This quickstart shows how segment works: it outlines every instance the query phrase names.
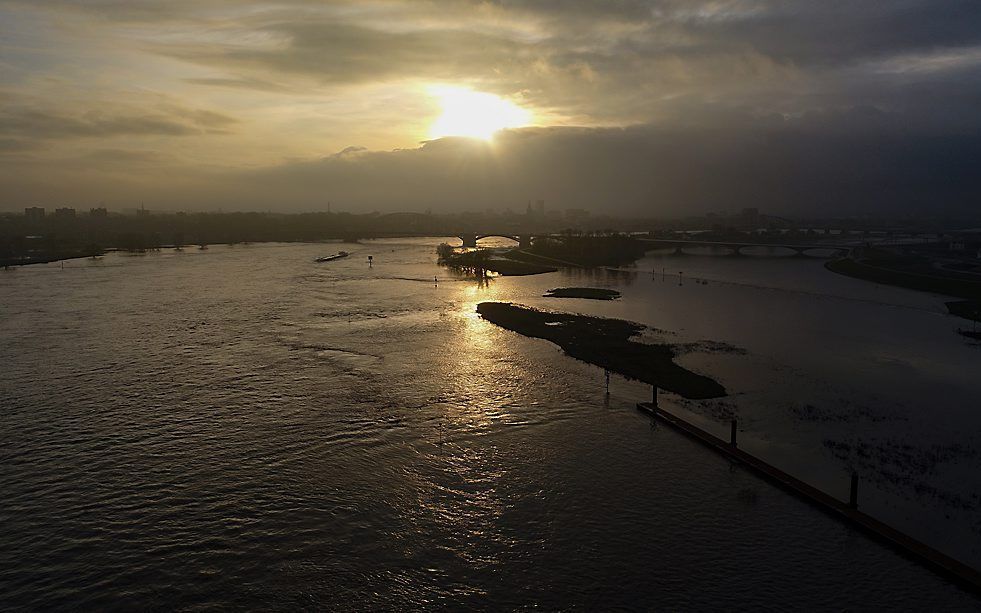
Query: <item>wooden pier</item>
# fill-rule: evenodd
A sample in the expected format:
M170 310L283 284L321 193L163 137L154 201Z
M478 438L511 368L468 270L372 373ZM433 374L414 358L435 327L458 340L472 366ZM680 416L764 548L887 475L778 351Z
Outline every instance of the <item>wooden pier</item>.
M731 438L728 442L661 408L654 403L638 403L637 408L686 435L697 440L732 460L741 463L768 481L817 506L832 515L850 524L975 593L981 593L981 572L905 534L858 510L857 490L858 486L857 475L852 475L849 503L844 502L786 473L764 461L739 449L736 443L736 421L732 421Z

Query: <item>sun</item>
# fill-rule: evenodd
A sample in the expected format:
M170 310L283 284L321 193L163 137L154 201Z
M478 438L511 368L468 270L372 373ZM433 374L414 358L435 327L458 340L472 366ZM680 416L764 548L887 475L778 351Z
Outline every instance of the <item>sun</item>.
M430 88L430 93L439 100L443 114L431 125L430 138L439 138L449 136L459 136L490 140L497 131L508 128L516 128L529 125L531 121L531 113L511 102L489 93L478 92L463 88L442 86Z

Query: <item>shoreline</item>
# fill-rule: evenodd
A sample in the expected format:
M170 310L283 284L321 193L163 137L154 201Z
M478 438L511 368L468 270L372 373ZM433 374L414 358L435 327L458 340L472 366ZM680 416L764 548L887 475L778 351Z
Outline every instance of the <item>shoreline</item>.
M919 291L944 295L969 300L981 300L981 282L973 281L946 276L936 276L873 265L852 258L852 256L824 263L825 268L832 272L857 279Z

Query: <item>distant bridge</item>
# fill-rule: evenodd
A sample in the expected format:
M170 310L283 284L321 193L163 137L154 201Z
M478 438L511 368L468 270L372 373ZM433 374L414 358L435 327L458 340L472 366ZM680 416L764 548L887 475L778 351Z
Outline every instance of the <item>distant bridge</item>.
M456 235L461 239L463 248L477 248L477 242L483 238L496 237L508 238L517 242L520 248L527 248L531 246L532 241L535 237L531 233L515 234L506 232L500 233L493 232L489 233L460 232Z
M853 246L838 244L812 243L803 244L787 243L757 243L717 241L656 239L639 239L654 249L674 248L677 254L683 254L686 247L705 247L729 250L730 254L736 256L746 255L743 250L749 248L780 248L794 251L796 256L807 256L809 251L817 250L832 251L838 255L846 255L852 250Z

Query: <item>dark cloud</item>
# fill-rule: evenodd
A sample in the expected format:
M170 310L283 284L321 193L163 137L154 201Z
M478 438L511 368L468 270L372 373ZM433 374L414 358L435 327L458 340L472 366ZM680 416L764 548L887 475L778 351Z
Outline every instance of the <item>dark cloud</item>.
M981 158L981 133L951 133L925 126L911 127L907 117L866 107L836 112L813 112L794 118L719 113L715 123L696 126L636 126L625 128L532 128L502 132L493 143L452 138L430 141L415 149L373 152L355 146L318 160L293 162L250 171L186 169L178 179L163 181L148 170L158 159L157 153L145 153L127 161L127 151L102 151L67 168L86 168L75 184L88 186L93 198L147 199L161 208L321 210L327 200L348 211L447 210L522 208L529 199L544 198L551 208L581 207L615 214L674 215L755 207L774 213L814 215L843 215L915 213L974 214L981 189L981 174L976 172L976 160ZM14 193L27 191L54 199L79 196L48 181L47 165L0 169L0 179ZM112 162L112 175L126 178L107 187L90 164L104 157Z
M728 117L732 121L691 129L638 126L621 129L556 128L516 130L502 133L493 145L459 139L434 140L417 149L388 152L348 152L313 162L295 163L237 177L243 184L262 189L294 207L320 208L325 197L358 209L455 209L519 207L529 199L545 198L554 207L583 207L621 213L663 215L757 206L770 211L839 214L898 211L971 212L981 191L981 178L973 164L981 155L981 134L935 136L930 130L911 130L903 117L863 107L838 113L814 113L790 121L780 117ZM263 208L262 196L252 196L249 205Z
M887 2L855 2L848 0L823 0L819 2L798 2L778 1L758 2L756 10L723 18L695 19L688 22L692 31L713 45L727 44L745 46L777 60L804 65L829 65L852 62L900 54L935 51L941 48L971 47L981 43L981 3L971 0L898 0Z
M469 79L492 76L508 58L518 51L508 39L460 30L429 30L421 32L391 32L341 22L324 21L320 22L284 22L267 25L262 29L266 33L285 37L289 42L284 46L270 49L207 45L169 46L161 51L182 60L233 69L251 68L267 70L277 74L290 73L308 76L325 83L356 83L389 79L425 78L436 79Z
M270 92L281 92L288 91L288 88L271 82L253 78L187 78L185 82L198 85L263 91Z
M67 138L104 138L120 136L145 135L180 136L224 133L236 120L225 115L207 110L185 109L173 109L140 113L133 111L118 113L91 111L78 115L71 115L64 112L29 108L7 108L0 112L0 135L43 140Z

